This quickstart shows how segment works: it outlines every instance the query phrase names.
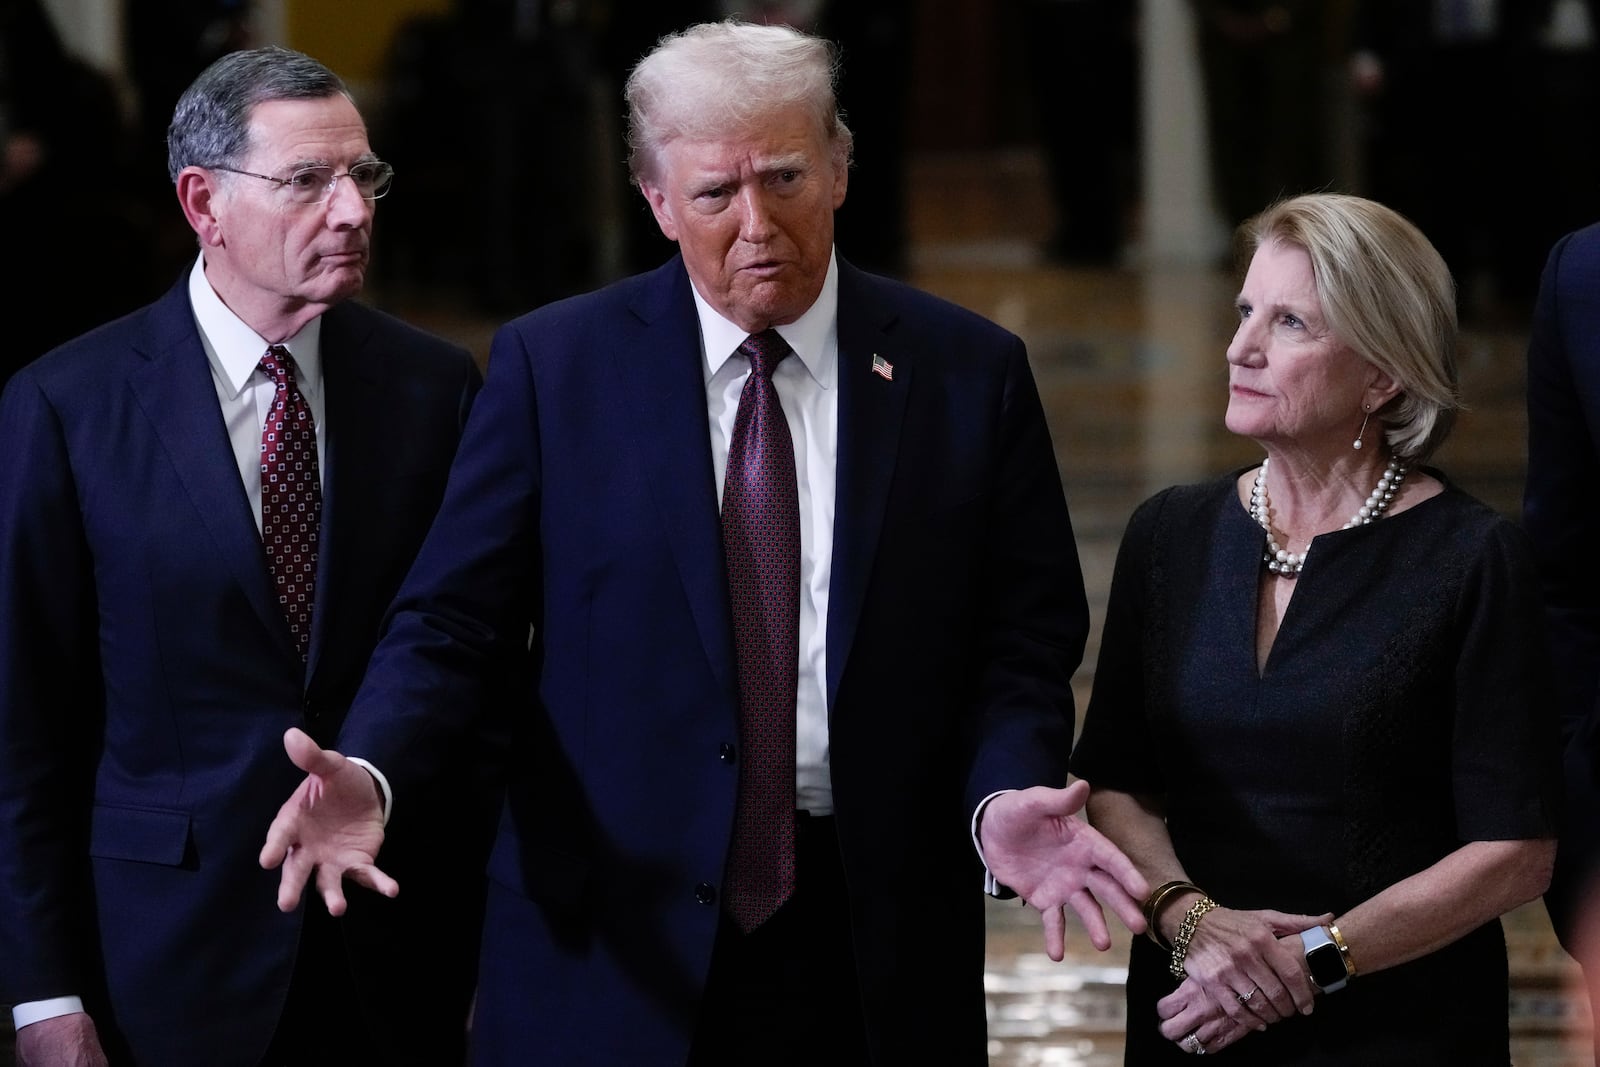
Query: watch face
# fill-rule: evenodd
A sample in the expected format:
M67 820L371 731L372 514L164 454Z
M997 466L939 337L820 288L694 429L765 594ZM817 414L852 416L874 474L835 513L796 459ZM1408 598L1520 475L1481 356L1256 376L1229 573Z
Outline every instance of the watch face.
M1330 942L1313 948L1304 955L1313 980L1319 987L1325 988L1346 981L1347 973L1338 947Z

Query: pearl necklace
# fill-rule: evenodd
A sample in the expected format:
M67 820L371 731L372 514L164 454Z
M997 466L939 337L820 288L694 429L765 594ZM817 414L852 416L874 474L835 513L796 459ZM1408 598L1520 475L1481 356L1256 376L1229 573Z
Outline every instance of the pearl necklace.
M1289 578L1295 578L1302 569L1309 551L1297 554L1285 551L1276 541L1270 521L1271 508L1266 484L1270 459L1263 459L1251 491L1250 516L1265 530L1267 546L1262 559L1270 572ZM1342 526L1342 530L1374 522L1381 518L1399 491L1408 468L1397 459L1391 459L1375 488L1357 512Z

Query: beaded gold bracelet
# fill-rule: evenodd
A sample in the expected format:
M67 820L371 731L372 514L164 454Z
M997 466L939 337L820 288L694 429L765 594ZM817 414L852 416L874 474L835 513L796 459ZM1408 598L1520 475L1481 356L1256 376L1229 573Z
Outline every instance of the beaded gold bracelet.
M1173 977L1181 980L1188 977L1184 965L1188 948L1200 918L1209 911L1219 906L1215 901L1204 896L1188 909L1173 940L1169 970Z
M1173 880L1164 883L1155 889L1142 905L1142 913L1147 925L1146 935L1161 948L1170 950L1171 946L1162 939L1157 927L1159 910L1166 899L1173 894L1192 891L1204 896L1204 891L1190 882L1183 880Z

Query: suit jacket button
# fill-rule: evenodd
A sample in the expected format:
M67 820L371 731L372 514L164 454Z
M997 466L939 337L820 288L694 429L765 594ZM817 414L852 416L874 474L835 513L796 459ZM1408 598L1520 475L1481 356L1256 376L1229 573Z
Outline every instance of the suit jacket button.
M704 905L710 905L714 903L716 898L716 892L715 887L708 883L703 882L696 885L695 890L695 899L700 903Z
M719 745L719 760L724 763L730 763L734 762L735 756L735 747L732 743L724 742Z

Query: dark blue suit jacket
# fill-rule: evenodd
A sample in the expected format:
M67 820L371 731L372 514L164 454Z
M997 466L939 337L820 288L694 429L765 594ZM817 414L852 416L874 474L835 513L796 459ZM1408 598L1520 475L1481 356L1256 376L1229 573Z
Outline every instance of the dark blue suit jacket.
M1545 898L1558 934L1570 948L1573 919L1584 895L1600 892L1600 647L1600 574L1587 564L1600 540L1600 228L1598 224L1564 237L1551 251L1538 296L1528 361L1529 466L1524 502L1524 523L1538 553L1548 612L1563 733L1567 807L1552 884Z
M458 731L480 698L476 679L497 641L534 635L539 689L518 724L510 792L490 865L491 888L474 1039L477 1063L683 1064L711 954L735 800L736 682L698 325L685 268L677 258L659 270L534 312L502 328L440 512L339 741L341 750L370 757L395 783L398 824L412 783L430 774L434 744ZM1089 628L1078 562L1054 453L1022 342L976 314L839 264L839 430L826 654L833 792L866 1019L879 1063L984 1063L982 879L968 831L975 805L994 789L1064 783L1073 722L1070 682ZM875 354L893 365L892 381L872 373Z
M303 665L279 609L190 306L185 276L162 300L61 347L16 375L0 404L0 664L0 1002L81 994L109 1043L142 1065L256 1065L277 1023L295 959L302 915L277 912L276 875L257 866L262 831L301 777L283 754L281 735L292 725L331 741L361 677L387 608L433 517L480 377L467 352L362 306L344 305L326 312L321 329L328 431L324 457L325 506L313 640ZM411 900L355 899L345 928L372 980L362 987L374 1027L401 1033L412 1050L460 1040L476 946L471 878L455 871L449 891L417 881ZM408 922L408 913L431 907L445 914ZM384 1062L440 1062L421 1053Z

